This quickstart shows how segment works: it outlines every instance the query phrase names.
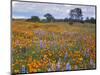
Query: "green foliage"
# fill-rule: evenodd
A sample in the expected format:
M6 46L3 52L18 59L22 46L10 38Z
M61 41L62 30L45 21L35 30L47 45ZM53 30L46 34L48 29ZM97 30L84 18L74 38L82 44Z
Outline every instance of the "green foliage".
M39 22L40 22L40 18L37 16L32 16L31 18L26 21L28 21Z
M54 22L54 17L50 14L48 13L44 15L45 18L46 16L47 22Z

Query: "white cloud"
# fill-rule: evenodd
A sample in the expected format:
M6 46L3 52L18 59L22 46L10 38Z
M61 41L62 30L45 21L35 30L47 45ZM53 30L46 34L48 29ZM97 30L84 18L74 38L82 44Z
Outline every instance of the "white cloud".
M85 16L91 16L95 17L95 7L87 6L72 5L58 4L54 4L40 3L26 2L18 2L14 1L12 4L12 13L15 17L16 15L19 16L17 15L24 16L28 17L34 15L41 17L43 17L44 14L48 13L52 14L55 18L61 18L68 17L69 13L70 10L77 7L78 9L78 7L82 9L84 17Z
M17 19L24 19L29 17L21 16L14 16L13 14L12 18Z
M16 1L12 1L12 5L13 7L17 5L16 4L20 3Z

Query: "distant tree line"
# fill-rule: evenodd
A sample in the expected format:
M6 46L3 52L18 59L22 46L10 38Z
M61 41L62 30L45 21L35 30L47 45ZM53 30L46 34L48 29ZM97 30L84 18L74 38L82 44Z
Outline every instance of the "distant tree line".
M96 19L93 17L89 18L88 16L86 19L83 19L84 15L83 17L83 13L81 9L82 8L75 8L71 10L70 10L69 14L69 18L65 17L64 19L57 19L53 17L55 16L53 16L49 13L48 13L43 16L47 19L41 19L37 16L31 16L31 18L29 19L27 19L27 21L38 22L69 22L67 23L72 24L76 22L85 23L83 22L87 23L91 23L95 24L96 23Z

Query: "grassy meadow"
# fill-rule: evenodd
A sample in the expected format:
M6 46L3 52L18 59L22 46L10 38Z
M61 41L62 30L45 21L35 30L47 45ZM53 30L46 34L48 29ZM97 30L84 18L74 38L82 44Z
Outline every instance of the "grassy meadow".
M42 72L61 71L79 70L88 69L95 69L96 67L96 35L95 24L85 23L74 23L73 25L69 25L67 22L41 23L35 22L37 23L32 22L20 21L13 20L15 21L12 21L12 57L11 59L12 63L11 65L13 74L14 73L31 73Z

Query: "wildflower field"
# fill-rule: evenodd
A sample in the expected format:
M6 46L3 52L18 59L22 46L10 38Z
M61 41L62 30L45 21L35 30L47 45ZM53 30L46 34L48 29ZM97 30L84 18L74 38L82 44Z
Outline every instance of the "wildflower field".
M12 73L31 73L42 72L61 71L80 70L91 69L95 69L96 67L96 36L95 24L85 23L74 23L73 25L69 25L68 23L59 22L49 23L38 23L22 21L12 21L12 51L11 49L12 55L11 59L12 63L11 65L12 71Z

